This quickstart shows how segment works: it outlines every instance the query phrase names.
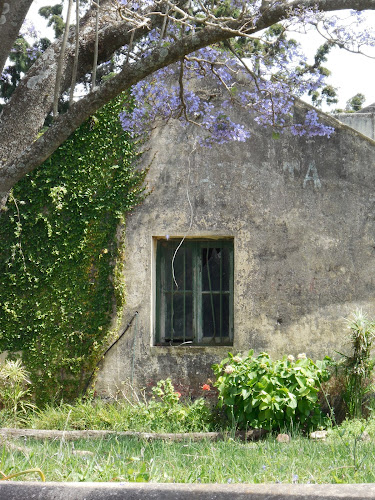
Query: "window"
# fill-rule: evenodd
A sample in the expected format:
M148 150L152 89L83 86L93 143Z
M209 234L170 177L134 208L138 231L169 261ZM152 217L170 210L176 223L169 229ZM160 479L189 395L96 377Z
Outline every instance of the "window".
M233 240L186 240L180 245L181 239L157 240L156 285L156 345L179 345L183 344L204 345L231 345L233 337Z

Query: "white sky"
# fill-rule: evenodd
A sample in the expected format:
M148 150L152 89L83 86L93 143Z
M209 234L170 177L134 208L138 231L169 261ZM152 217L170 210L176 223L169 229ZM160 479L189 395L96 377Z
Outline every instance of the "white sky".
M347 100L360 92L366 96L365 106L375 102L375 59L371 59L361 55L353 54L341 49L335 48L331 52L325 65L332 73L329 79L329 83L338 89L339 102L337 105L325 109L326 111L338 107L344 108ZM37 28L41 31L42 35L53 37L53 33L44 26L43 19L37 14L39 8L45 5L55 5L59 0L34 0L30 12L30 16ZM316 47L323 43L322 39L310 33L307 35L302 36L298 39L303 45L304 49L308 55L313 54ZM375 12L366 14L368 25L375 28ZM292 38L296 38L294 33Z

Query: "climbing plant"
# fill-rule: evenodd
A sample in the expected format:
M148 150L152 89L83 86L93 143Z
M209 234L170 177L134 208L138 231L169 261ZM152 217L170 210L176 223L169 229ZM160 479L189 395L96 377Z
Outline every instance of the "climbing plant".
M126 99L123 95L104 107L88 120L42 165L15 186L8 201L0 231L0 350L21 354L30 376L39 402L59 398L70 399L79 394L113 331L116 317L125 302L122 276L124 215L140 202L145 194L143 184L145 173L135 169L136 152L121 127L117 116Z

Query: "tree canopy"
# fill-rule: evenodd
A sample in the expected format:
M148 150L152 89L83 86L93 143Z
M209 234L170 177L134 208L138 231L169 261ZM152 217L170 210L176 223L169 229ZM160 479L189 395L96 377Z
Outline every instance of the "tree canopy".
M259 123L282 130L288 124L296 134L329 135L332 130L319 124L315 113L308 113L305 123L289 123L293 104L293 95L299 96L308 93L316 100L332 97L332 91L325 84L326 72L322 64L328 51L335 45L354 52L364 52L367 46L374 46L374 35L367 29L361 29L361 12L375 9L375 0L142 0L97 0L76 5L76 20L64 29L58 18L58 9L43 10L42 15L51 20L57 34L64 33L51 44L39 43L34 62L18 68L19 76L13 79L13 87L9 94L0 96L6 100L0 116L0 200L5 201L11 188L26 174L42 163L90 116L124 90L132 88L136 105L133 112L122 115L123 128L138 132L144 120L177 118L186 122L194 122L201 127L204 137L220 142L227 140L245 140L249 132L222 113L214 113L209 102L197 95L187 82L193 78L203 78L210 72L228 93L228 104L243 106L254 112ZM7 62L15 50L24 50L23 24L33 0L0 0L0 68L3 82L12 83ZM325 39L312 64L307 63L297 43L287 36L288 30L307 32L311 29L318 30ZM234 84L235 76L241 67L251 84L248 90L238 92ZM91 90L73 99L74 88L84 78L91 81ZM161 84L161 77L169 78L172 72L176 80L175 84ZM74 1L66 0L70 12ZM53 109L54 118L46 122ZM58 108L57 101L66 105Z

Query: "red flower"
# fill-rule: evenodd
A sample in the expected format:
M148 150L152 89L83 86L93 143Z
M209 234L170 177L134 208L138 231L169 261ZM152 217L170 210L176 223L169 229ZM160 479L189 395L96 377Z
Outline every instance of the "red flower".
M202 390L206 391L210 391L210 385L206 384L205 384L202 386Z
M179 399L181 397L181 393L177 391L175 393Z

